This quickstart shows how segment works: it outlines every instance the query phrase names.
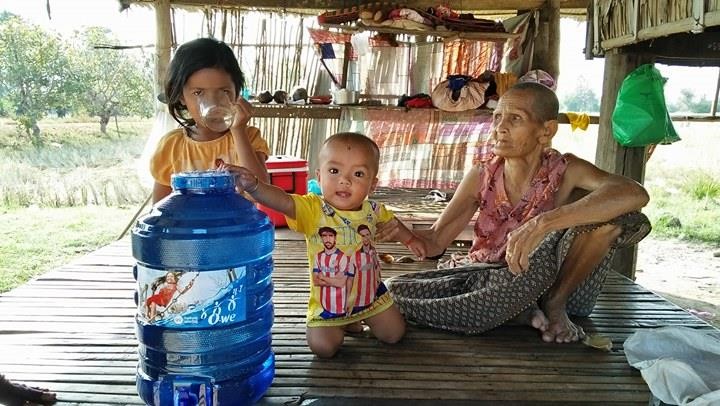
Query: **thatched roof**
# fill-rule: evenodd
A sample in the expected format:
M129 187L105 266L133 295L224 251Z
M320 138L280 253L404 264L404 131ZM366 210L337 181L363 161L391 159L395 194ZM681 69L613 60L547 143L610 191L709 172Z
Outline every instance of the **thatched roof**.
M334 10L374 3L374 1L321 0L169 0L170 6L175 7L242 9L261 9L282 10L306 13L316 13L320 11ZM463 0L446 2L455 10L466 12L501 14L507 12L514 13L518 10L528 10L541 8L547 3L558 3L562 10L584 12L591 1L588 0ZM435 0L409 0L402 2L394 1L408 6L423 9L433 7L442 2ZM127 7L132 4L152 4L157 0L119 0L123 7Z

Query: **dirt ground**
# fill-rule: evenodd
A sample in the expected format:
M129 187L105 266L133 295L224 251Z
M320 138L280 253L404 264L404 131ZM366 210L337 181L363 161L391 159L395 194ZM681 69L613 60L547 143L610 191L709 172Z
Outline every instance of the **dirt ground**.
M712 245L686 242L675 239L656 239L650 235L639 244L636 277L637 283L667 299L699 317L720 328L720 245Z

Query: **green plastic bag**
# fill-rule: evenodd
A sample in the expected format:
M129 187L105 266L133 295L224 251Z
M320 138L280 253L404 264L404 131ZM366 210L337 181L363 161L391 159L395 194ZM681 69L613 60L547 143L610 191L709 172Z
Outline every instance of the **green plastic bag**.
M680 140L667 111L663 90L666 80L652 64L646 64L638 67L625 78L620 89L612 117L613 135L620 145L627 147L640 147L655 144L668 144Z

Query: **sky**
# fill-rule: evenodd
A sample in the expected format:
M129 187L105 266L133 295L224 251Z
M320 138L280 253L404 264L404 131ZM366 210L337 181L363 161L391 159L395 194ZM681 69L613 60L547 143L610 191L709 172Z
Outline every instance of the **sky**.
M103 26L112 30L123 41L123 45L139 45L152 44L155 38L154 21L154 10L147 6L133 6L128 10L121 13L119 9L119 1L115 0L50 0L51 19L49 19L46 9L46 0L0 0L0 10L8 11L18 15L31 22L65 35L69 35L85 26Z
M101 25L110 29L117 35L123 45L149 45L155 42L155 27L154 11L151 6L132 5L128 10L119 13L119 2L115 0L50 0L51 20L46 13L46 0L0 0L0 11L5 10L19 15L27 20L64 35L69 35L85 26ZM579 83L586 83L600 98L602 86L604 59L585 60L584 55L585 23L572 19L563 19L561 23L560 76L557 90L561 100L565 94L572 92ZM657 64L657 67L668 80L665 91L668 101L680 94L681 89L690 89L698 98L704 95L709 101L713 99L718 76L718 68L671 67ZM199 30L201 22L198 14L177 13L176 18L182 29L176 29L179 43L194 38Z

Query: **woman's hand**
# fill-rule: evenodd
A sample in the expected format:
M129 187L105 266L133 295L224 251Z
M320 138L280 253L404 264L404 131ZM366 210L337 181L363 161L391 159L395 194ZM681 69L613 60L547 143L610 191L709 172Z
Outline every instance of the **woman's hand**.
M508 234L508 238L505 258L510 270L513 274L517 275L528 270L529 264L529 256L542 241L546 234L542 226L541 214L529 220Z
M233 106L235 113L234 119L231 128L245 128L252 116L252 108L251 104L242 97L238 97L235 102Z

